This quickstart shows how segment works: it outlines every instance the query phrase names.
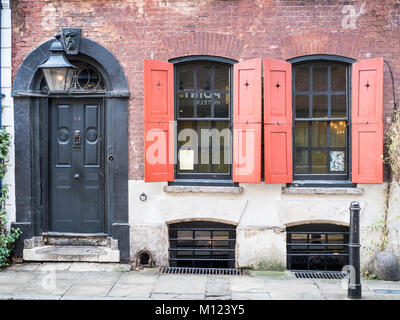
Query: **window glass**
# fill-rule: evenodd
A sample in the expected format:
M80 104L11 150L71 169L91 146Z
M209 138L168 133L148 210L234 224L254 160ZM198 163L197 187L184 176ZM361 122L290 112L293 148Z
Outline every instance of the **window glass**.
M311 63L294 65L293 70L295 82L294 91L294 109L295 117L294 140L294 178L303 180L312 179L318 180L329 179L348 180L348 145L349 133L347 129L349 121L347 84L348 80L347 66L336 63L323 62Z
M295 98L296 109L295 110L297 119L298 118L308 118L309 116L309 96L307 95L297 95Z
M230 79L231 66L215 62L193 62L176 65L177 82L176 86L178 133L178 151L177 178L192 179L231 179L231 134L230 130L231 104Z

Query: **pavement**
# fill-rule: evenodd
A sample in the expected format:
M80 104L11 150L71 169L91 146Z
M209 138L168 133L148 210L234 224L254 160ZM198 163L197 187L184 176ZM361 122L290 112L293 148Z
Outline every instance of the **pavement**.
M157 269L147 269L131 271L131 265L127 264L103 263L82 263L78 262L70 263L56 262L52 263L30 263L14 264L6 269L0 270L0 300L347 300L346 280L310 279L297 279L292 272L251 271L249 275L195 275L159 274ZM362 280L362 300L400 300L400 281L395 282L372 280Z

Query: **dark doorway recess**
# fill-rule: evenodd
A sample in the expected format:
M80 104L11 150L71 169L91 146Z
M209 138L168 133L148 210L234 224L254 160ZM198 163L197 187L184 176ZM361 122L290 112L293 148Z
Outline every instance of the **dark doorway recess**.
M68 60L79 68L73 82L72 89L64 94L53 94L45 90L43 73L36 67L48 59L49 49L54 39L45 42L29 54L19 68L14 79L12 95L14 99L15 149L16 217L13 226L20 228L23 233L16 245L14 253L16 257L22 257L25 241L53 232L103 236L118 240L118 248L120 252L120 262L130 262L129 240L128 197L128 108L129 88L123 69L112 53L99 44L82 37L77 55L67 55Z
M342 270L343 266L347 265L349 256L348 246L349 238L349 227L332 224L305 224L287 228L287 270L337 271Z
M236 231L236 226L228 224L214 222L200 221L194 221L190 222L185 222L169 224L169 241L170 245L169 254L170 267L216 268L235 268L235 253Z

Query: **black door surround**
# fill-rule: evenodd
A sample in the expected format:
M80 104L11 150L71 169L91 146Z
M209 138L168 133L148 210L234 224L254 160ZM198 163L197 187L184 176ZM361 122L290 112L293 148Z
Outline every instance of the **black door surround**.
M23 233L16 245L14 256L21 257L25 239L30 239L49 231L49 211L47 206L48 196L47 188L48 170L41 159L48 159L46 148L48 123L43 120L48 118L49 99L53 97L40 93L40 86L44 76L37 67L48 58L49 48L54 39L44 43L30 53L19 68L14 80L12 95L14 99L15 151L16 221L11 224L21 229ZM81 60L93 65L102 75L106 81L107 93L95 97L102 99L105 110L105 126L107 130L105 138L105 155L111 156L112 161L106 161L105 168L106 225L105 230L108 236L118 240L121 262L129 262L130 256L128 210L128 106L129 90L127 81L123 70L116 58L105 48L99 44L86 38L81 38L78 56L73 56L73 60Z

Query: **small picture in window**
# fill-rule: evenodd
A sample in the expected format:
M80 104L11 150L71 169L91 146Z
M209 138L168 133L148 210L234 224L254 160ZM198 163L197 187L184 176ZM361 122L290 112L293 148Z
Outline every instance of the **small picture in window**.
M194 168L194 150L181 150L183 149L179 150L179 165L180 163L179 169L182 170L193 170Z
M345 171L345 153L342 151L330 151L330 171L333 172L341 171Z

